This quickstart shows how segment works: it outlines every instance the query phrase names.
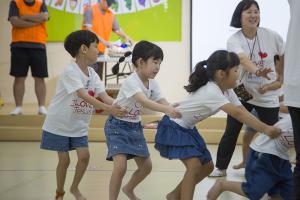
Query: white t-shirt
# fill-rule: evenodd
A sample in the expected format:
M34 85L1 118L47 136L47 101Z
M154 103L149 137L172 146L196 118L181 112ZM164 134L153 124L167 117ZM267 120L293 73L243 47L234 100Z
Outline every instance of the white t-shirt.
M286 115L275 124L274 126L281 129L282 132L280 136L274 139L272 139L268 136L264 134L260 134L250 145L250 147L254 150L258 152L266 153L278 156L279 157L286 160L289 160L289 151L288 153L289 148L294 146L294 140L292 124L290 115Z
M232 89L228 90L223 94L221 90L218 85L213 82L209 82L200 88L196 91L188 95L184 100L180 102L178 107L175 108L181 113L182 117L177 119L171 119L181 126L189 129L194 128L195 124L201 121L218 112L223 105L230 103L237 105L241 105L241 103L236 95Z
M250 58L251 52L253 51L251 60L260 68L266 67L270 68L274 71L268 74L271 80L268 80L262 77L258 77L253 74L246 72L242 66L240 66L240 76L239 80L244 83L245 88L253 95L253 99L247 102L256 106L267 107L279 107L278 95L279 97L279 90L273 90L269 91L264 94L260 94L258 91L258 88L265 84L270 83L276 80L276 74L274 60L274 56L277 55L282 56L284 53L284 44L283 40L281 36L275 32L265 28L258 28L257 33L256 39L250 40L245 37L241 30L238 31L229 38L227 42L227 49L236 53L245 53Z
M56 89L56 93L54 97L53 97L49 106L47 115L43 126L43 130L54 134L59 135L70 137L77 137L86 136L88 133L88 128L90 120L91 115L94 110L93 106L89 104L79 97L77 95L76 91L83 88L92 96L98 96L100 93L105 92L105 88L99 77L92 67L88 67L89 77L84 74L76 63L71 63L65 70L58 81Z
M296 107L300 108L300 54L299 56L300 48L300 39L299 35L300 31L300 0L288 0L290 5L290 20L288 32L287 36L286 51L284 61L284 86L285 104L288 106Z
M147 98L156 101L163 99L160 89L157 83L154 79L149 79L149 88L146 88L136 72L134 72L123 82L117 97L113 103L120 106L128 112L124 117L119 117L117 118L124 121L133 122L140 122L141 120L141 109L143 108L141 104L136 101L133 96L138 93L142 92L146 97Z

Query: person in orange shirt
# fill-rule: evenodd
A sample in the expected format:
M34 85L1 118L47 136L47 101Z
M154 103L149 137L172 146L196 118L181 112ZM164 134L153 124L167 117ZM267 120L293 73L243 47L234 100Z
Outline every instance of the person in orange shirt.
M112 30L114 32L128 43L132 45L133 43L132 39L121 29L117 20L113 14L108 8L114 3L114 0L99 0L99 3L93 5L84 12L83 29L89 30L93 32L98 36L100 41L98 46L99 54L104 54L106 46L109 48L113 46L109 41ZM97 62L93 67L98 74L102 80L103 68L103 62Z
M17 115L22 114L22 104L25 91L25 81L30 66L32 75L35 81L35 91L37 98L39 107L38 110L38 114L48 114L45 105L46 87L44 78L48 76L47 65L46 46L45 46L47 35L45 22L48 20L48 12L45 3L41 0L11 0L10 4L8 20L9 20L12 26L11 58L11 64L10 75L15 77L13 87L13 91L16 107L10 114L13 115Z

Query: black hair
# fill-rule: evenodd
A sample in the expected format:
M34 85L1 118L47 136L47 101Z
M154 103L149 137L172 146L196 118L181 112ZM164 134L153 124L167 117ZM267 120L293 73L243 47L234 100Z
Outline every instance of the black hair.
M163 56L164 57L162 49L158 46L150 42L142 40L135 45L134 48L132 52L132 63L137 67L136 61L140 58L141 58L145 61L146 61L150 58L153 57L154 60L159 60L157 59L163 60Z
M74 58L78 53L80 48L83 44L89 48L90 44L94 42L99 43L99 40L96 34L88 30L79 30L71 33L67 36L64 42L64 46L67 52Z
M258 3L254 0L242 0L237 6L233 14L231 19L230 26L237 28L241 28L241 16L242 12L248 9L253 5L254 5L260 10ZM259 24L258 25L259 27Z
M228 72L228 70L240 64L240 62L239 58L237 54L233 52L229 52L225 50L218 50L213 53L208 59L200 62L196 64L194 72L190 75L189 80L189 84L186 86L184 86L185 90L190 93L195 91L201 87L207 84L208 81L213 81L214 79L215 72L218 70L222 70Z

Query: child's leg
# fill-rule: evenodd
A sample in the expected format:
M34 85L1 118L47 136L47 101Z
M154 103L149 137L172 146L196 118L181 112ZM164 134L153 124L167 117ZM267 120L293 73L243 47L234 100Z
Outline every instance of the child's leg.
M130 200L139 200L139 198L134 194L134 190L137 185L143 180L145 179L147 175L149 175L152 169L152 165L150 157L145 158L143 157L135 157L134 159L138 167L137 169L133 174L131 178L127 184L122 188L122 191L127 195Z
M69 153L67 152L58 152L58 160L59 158L58 164L56 170L56 175L57 187L56 192L61 194L64 193L64 186L66 177L67 169L70 163ZM61 200L64 198L62 197L58 197L57 200Z
M217 199L222 192L226 191L230 191L243 196L246 196L242 189L242 182L228 181L220 179L218 179L208 192L207 196L207 200L213 200Z
M247 157L247 156L249 149L250 144L252 140L255 135L256 131L253 129L255 132L248 130L247 132L247 129L243 137L243 141L242 148L243 158L242 162L238 164L233 166L233 169L238 169L245 168Z
M213 171L214 166L212 160L204 165L202 165L202 168L199 174L199 177L197 177L195 185L200 182L206 177ZM166 200L179 200L181 196L182 181L181 181L174 190L169 193L166 198L168 199ZM187 166L184 161L183 164L184 162L186 169L187 167Z
M74 178L72 184L70 188L70 192L74 195L76 200L84 200L86 199L80 192L78 188L78 186L85 172L88 165L90 156L89 151L87 147L84 147L80 148L76 148L78 160L77 163Z
M127 156L123 154L118 154L114 156L113 155L113 160L114 164L112 173L109 186L109 200L117 200L120 190L123 178L126 172L127 168Z

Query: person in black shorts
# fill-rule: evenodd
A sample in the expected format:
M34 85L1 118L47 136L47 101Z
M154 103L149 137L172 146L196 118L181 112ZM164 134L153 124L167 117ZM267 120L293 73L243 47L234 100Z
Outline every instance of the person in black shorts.
M15 77L13 87L13 91L16 107L10 114L13 115L17 115L22 114L22 104L25 91L25 80L30 67L35 83L35 91L37 98L39 107L38 110L38 114L44 114L48 113L45 107L46 86L44 78L48 76L47 65L46 46L45 46L47 35L45 23L48 19L48 11L45 3L41 0L12 0L10 3L8 20L9 20L12 26L11 60L11 64L10 75Z

